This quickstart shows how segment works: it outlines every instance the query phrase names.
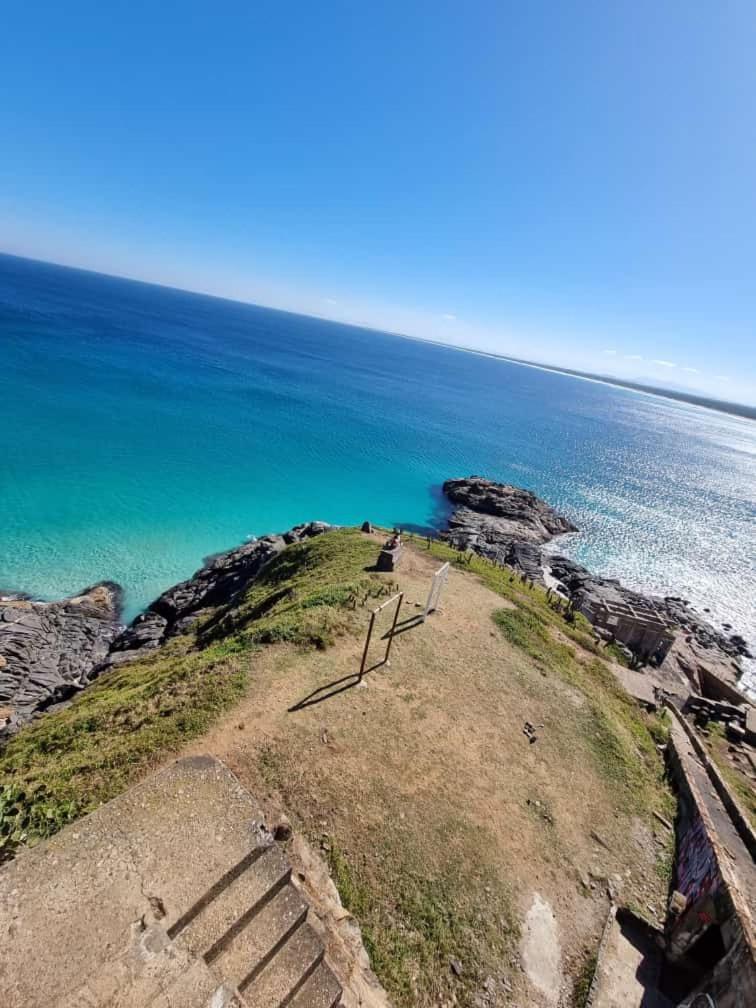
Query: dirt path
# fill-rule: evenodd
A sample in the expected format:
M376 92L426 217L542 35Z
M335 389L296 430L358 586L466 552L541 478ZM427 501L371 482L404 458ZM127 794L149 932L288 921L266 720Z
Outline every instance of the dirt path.
M324 652L301 652L285 646L270 647L253 656L251 683L246 696L230 715L187 751L212 753L226 762L272 816L282 811L327 852L337 844L351 863L386 878L386 858L411 859L412 875L437 876L444 859L452 854L477 882L483 873L497 892L500 885L510 895L515 927L523 927L536 895L554 911L554 934L562 953L550 967L548 994L527 982L515 943L487 1004L554 1005L553 977L575 971L586 950L597 943L608 907L607 884L646 909L663 907L663 886L653 868L657 850L649 827L632 813L592 762L584 733L584 697L577 689L539 669L496 630L490 615L508 604L474 577L452 569L440 612L413 626L438 561L418 549L407 550L396 578L405 595L402 631L394 640L390 666L380 666L356 684L362 641L346 637ZM336 682L339 690L320 702L288 711L315 691ZM522 729L526 720L538 727L532 744Z

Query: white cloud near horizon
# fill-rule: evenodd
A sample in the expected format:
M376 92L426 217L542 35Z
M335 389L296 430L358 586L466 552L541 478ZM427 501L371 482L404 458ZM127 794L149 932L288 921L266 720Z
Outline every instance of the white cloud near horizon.
M449 313L443 313L441 317L445 320L453 321L457 321L457 316L453 314Z
M642 361L643 359L642 355L638 354L626 354L622 356L627 360Z
M669 368L676 368L677 364L673 362L662 360L653 359L651 363L661 366Z

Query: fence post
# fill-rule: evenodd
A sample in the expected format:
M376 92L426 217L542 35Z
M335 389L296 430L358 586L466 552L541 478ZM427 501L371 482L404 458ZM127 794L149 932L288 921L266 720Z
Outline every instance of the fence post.
M395 612L387 645L384 662L388 663L391 646L393 639L394 633L402 603L404 594L402 591L399 595Z
M360 680L363 677L367 656L376 617L376 610L372 611L365 644L362 657L359 675Z

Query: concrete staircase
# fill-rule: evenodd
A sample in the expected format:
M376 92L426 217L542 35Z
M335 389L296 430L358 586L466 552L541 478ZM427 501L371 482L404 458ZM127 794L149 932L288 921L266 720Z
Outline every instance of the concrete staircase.
M255 1008L284 1008L290 1004L310 1008L333 1008L340 999L341 989L324 960L324 951L320 938L307 921L309 906L291 882L291 867L283 852L276 845L257 849L253 857L245 859L209 889L207 895L169 929L169 937L207 965L211 973L229 989L236 991L240 1003Z
M283 848L264 831L260 811L224 765L208 757L195 757L177 762L44 843L22 854L0 872L0 1002L3 1008L288 1008L335 1008L341 1000L341 988L325 960L322 939L308 921L309 905L291 880L291 868Z

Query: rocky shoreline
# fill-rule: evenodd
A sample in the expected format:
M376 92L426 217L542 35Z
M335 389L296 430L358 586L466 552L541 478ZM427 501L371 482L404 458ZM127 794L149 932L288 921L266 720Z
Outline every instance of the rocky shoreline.
M753 657L744 638L727 627L719 630L680 596L653 596L631 590L617 580L596 575L572 560L544 547L561 534L578 531L574 525L529 491L497 483L478 476L446 481L443 486L444 495L457 507L441 535L456 549L474 552L498 563L512 567L528 580L556 589L574 606L585 613L608 609L626 610L656 619L672 638L671 646L658 665L658 681L673 693L692 689L699 694L716 693L719 698L740 702L744 699L737 684L743 672L740 659ZM644 657L627 648L630 660L639 661Z
M333 527L323 522L308 522L279 535L266 536L210 558L190 578L168 589L126 628L120 622L122 588L105 580L68 599L44 603L19 594L0 598L0 741L36 717L67 701L104 671L149 654L175 635L184 633L209 610L230 602L249 585L271 559L289 545L319 535ZM680 597L657 597L634 592L615 580L598 576L547 547L557 536L578 531L569 520L528 490L473 476L445 482L443 492L455 508L440 536L459 552L473 552L517 571L526 580L553 588L573 607L587 613L611 607L649 614L672 640L661 661L652 662L658 683L672 693L693 692L739 703L744 699L738 688L742 657L752 657L742 637L726 629L718 630ZM628 656L638 663L645 657L629 648ZM607 641L613 636L597 626L597 635Z
M35 601L18 594L0 599L0 740L7 738L37 716L67 701L107 670L144 656L173 636L185 632L209 608L228 603L256 577L265 565L287 546L327 531L331 526L321 522L309 522L278 535L264 537L208 559L192 577L168 589L127 627L120 623L122 588L113 582L102 582L73 597L55 602Z
M56 602L39 602L18 594L0 599L0 736L16 730L39 712L65 700L89 684L98 673L120 628L119 622L122 600L122 589L113 582L103 581L86 589L78 595Z
M475 552L497 563L514 567L534 580L543 580L542 546L558 535L578 531L573 524L528 490L508 485L499 484L481 477L448 480L442 485L443 493L456 508L441 535L456 549Z

